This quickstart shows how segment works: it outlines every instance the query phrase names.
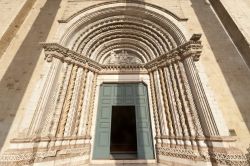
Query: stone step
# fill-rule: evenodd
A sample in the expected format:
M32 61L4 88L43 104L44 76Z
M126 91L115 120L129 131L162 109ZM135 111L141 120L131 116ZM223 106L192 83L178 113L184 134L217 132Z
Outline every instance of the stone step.
M114 163L110 164L112 163L109 163L105 164L89 164L89 166L124 166L122 165L129 166L164 166L166 165L158 164L152 164L154 163L146 164L132 163Z

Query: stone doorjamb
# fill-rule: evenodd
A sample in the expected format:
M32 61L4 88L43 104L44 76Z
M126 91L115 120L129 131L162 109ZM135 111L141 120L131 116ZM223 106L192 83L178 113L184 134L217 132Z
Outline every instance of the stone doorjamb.
M91 143L90 163L95 163L95 160L92 159L93 155L94 144L95 136L95 131L96 119L98 107L98 103L100 86L104 83L138 83L142 82L142 83L146 84L148 92L149 108L150 116L150 120L153 139L153 143L154 151L156 152L155 146L156 144L156 140L154 139L156 135L155 128L154 120L153 115L153 110L150 86L149 74L143 74L123 75L115 74L113 75L98 75L97 78L95 99L94 103L93 118L92 123L91 134L92 138L90 143ZM156 153L155 152L154 156L156 160ZM151 162L153 161L151 160L150 160Z

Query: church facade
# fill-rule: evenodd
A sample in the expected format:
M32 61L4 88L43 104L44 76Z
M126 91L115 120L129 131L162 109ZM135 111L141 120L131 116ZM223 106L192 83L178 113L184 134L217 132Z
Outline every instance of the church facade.
M15 105L10 109L17 110L14 121L1 151L0 160L1 165L74 165L131 163L136 164L142 163L176 165L248 165L247 152L250 143L249 122L250 106L248 102L250 86L250 73L244 53L238 52L233 39L224 28L209 1L196 2L192 0L180 1L147 0L141 1L64 0L51 2L33 2L34 8L42 6L35 21L28 20L30 16L28 12L26 18L17 34L22 30L22 26L29 24L30 28L27 32L27 37L15 55L21 55L18 60L13 59L16 65L12 68L17 70L28 69L33 65L33 69L20 97L20 102L16 96L12 98L10 92L5 92L9 97L4 103L2 108L7 110L7 105ZM21 57L27 55L32 61L24 66ZM4 63L5 56L12 51L7 47L0 63ZM25 76L15 74L15 79L26 80ZM238 87L240 95L232 88L237 85L243 85ZM51 16L51 27L45 27L48 22ZM56 10L51 6L61 5ZM40 36L36 40L35 35Z

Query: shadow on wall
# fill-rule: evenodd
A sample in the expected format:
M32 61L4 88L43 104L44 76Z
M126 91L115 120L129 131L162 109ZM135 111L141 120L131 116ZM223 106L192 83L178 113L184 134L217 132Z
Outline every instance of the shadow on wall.
M48 35L57 12L58 11L61 0L48 0L45 4L40 10L39 14L26 37L8 68L0 83L0 129L1 129L0 136L0 148L1 148L5 140L15 116L18 108L23 97L29 82L42 50L42 48L39 43L46 41Z
M250 118L249 120L250 106L249 100L250 96L247 88L249 89L250 78L249 71L242 57L240 56L235 47L223 28L217 17L210 7L211 6L203 1L191 0L193 8L197 16L200 23L211 48L211 49L215 56L217 62L223 74L228 86L239 109L243 118L243 119L247 126L250 132Z

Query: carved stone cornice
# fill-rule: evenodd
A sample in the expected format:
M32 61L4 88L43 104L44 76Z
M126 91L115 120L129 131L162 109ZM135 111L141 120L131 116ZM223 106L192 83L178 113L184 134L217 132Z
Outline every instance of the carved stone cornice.
M200 39L199 41L200 35L198 34L194 34L188 42L182 45L181 45L165 54L160 56L149 62L145 64L145 68L149 70L149 71L153 71L160 67L169 66L169 65L178 61L181 61L187 58L188 57L192 56L194 61L198 61L202 51L202 47Z
M161 158L161 156L169 156L179 158L190 159L188 160L199 161L210 162L214 163L211 165L230 165L247 166L248 164L245 155L240 152L239 150L231 148L215 148L212 150L203 150L202 154L197 153L195 150L191 149L187 149L181 146L176 147L172 148L165 144L160 145L158 144L156 148L156 152L159 158Z
M74 64L84 68L88 68L90 70L95 72L99 72L101 69L101 68L100 64L94 61L89 58L69 49L62 46L56 43L42 43L43 49L44 47L45 56L45 60L47 60L47 62L52 62L53 58L55 58L59 59L64 62L71 64Z
M62 46L56 43L42 43L43 49L44 47L45 56L45 60L48 62L52 62L52 59L55 58L59 59L63 62L65 62L71 64L75 64L81 67L86 68L92 71L100 73L121 73L126 71L126 73L147 73L147 70L145 69L143 64L101 64L89 58L69 49Z
M155 138L162 139L171 139L169 138L180 140L194 140L198 141L202 140L200 141L213 142L235 142L236 140L236 138L231 136L208 136L210 137L206 136L207 137L201 136L175 136L163 135Z
M77 157L81 156L84 157L85 155L86 160L88 160L90 151L90 144L79 144L77 145L73 145L75 146L69 145L59 146L51 148L34 148L36 149L30 148L24 148L20 150L14 149L4 152L0 157L0 165L17 165L15 166L22 165L32 165L36 162L52 161L59 160L67 158Z
M145 64L108 64L104 65L97 62L89 58L69 49L62 46L56 43L41 43L44 49L45 55L45 61L50 62L55 58L59 59L64 62L71 64L75 64L84 68L87 68L92 71L100 73L108 73L112 72L117 73L121 73L124 71L131 73L147 73L146 70L153 71L161 67L167 66L178 61L181 61L191 56L193 57L194 61L198 61L201 54L202 45L199 39L199 35L195 34L188 42L164 54Z
M38 142L58 141L75 140L82 140L89 139L93 138L89 135L86 135L82 136L71 136L57 137L53 136L37 137L32 137L20 138L16 138L9 141L12 143L21 143Z
M132 65L127 64L125 65L102 65L102 69L100 73L101 74L110 74L114 73L121 74L126 74L133 73L133 74L137 73L144 74L148 73L148 72L145 68L143 64L130 64Z

